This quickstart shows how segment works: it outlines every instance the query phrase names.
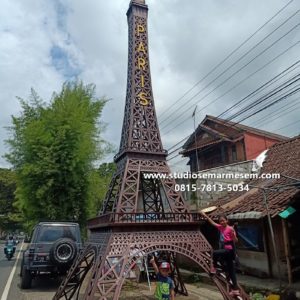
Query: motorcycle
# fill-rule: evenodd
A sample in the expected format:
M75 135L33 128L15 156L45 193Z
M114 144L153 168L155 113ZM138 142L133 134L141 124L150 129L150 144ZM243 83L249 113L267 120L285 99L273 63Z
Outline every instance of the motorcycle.
M4 251L5 254L7 259L10 260L11 260L14 254L15 250L15 248L13 244L9 244L5 246Z

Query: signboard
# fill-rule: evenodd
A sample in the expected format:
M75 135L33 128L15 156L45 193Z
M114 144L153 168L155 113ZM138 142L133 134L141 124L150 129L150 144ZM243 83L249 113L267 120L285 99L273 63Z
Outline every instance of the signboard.
M289 206L289 207L280 213L279 214L280 217L284 219L288 218L289 216L295 212L296 212L296 209L292 208L294 207Z

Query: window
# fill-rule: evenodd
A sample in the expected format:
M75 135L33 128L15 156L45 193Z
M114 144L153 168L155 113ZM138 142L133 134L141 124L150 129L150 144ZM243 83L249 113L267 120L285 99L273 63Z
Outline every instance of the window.
M69 238L75 240L76 240L76 235L75 226L41 226L40 233L38 240L38 242L52 242L58 240L56 239L65 238Z
M263 233L262 226L261 226L257 224L243 224L237 226L237 231L238 239L237 248L245 250L263 252L264 250L263 237Z

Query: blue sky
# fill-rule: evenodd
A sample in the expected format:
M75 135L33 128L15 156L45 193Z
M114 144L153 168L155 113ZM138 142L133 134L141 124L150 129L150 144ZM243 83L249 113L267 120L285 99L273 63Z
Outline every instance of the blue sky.
M292 47L300 39L299 26L293 30L250 64L222 85L219 84L232 74L296 25L299 18L299 13L292 18L225 74L207 88L208 83L289 17L300 8L299 0L295 0L280 14L259 32L222 66L200 83L177 104L173 104L240 44L289 1L283 0L238 0L191 0L187 1L173 0L156 1L148 0L149 12L149 46L153 91L164 147L168 149L193 131L193 120L191 119L174 129L180 118L191 115L197 102L199 111L196 116L197 123L203 119L205 114L218 115L228 107L280 72L299 58L299 43ZM4 142L7 137L7 131L3 128L10 125L12 115L18 115L20 106L16 96L27 99L32 86L45 101L50 101L53 91L59 91L66 80L80 79L85 83L95 83L97 88L97 96L111 98L104 110L103 119L108 125L104 137L119 146L125 98L127 69L127 24L126 13L130 0L99 1L93 0L36 1L32 0L2 0L0 15L0 103L1 107L0 130L0 156L4 154L7 149ZM251 119L244 121L246 125L255 126L289 136L299 133L299 96L295 97ZM228 90L288 47L292 48L263 70L250 78L226 94ZM274 110L282 108L287 110L281 117L265 120ZM4 159L0 157L0 167L9 166ZM184 162L172 161L179 168L184 168ZM184 115L182 111L190 105L194 105ZM292 107L293 101L297 105Z
M71 56L70 58L67 51L66 51L62 48L56 45L53 45L50 51L51 58L51 62L54 67L56 71L62 74L66 80L77 80L81 72L80 66L76 65L77 64L73 62Z

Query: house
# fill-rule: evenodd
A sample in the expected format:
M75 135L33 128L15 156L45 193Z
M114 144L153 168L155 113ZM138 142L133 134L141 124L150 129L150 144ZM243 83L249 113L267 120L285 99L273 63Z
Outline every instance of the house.
M300 135L287 141L275 144L268 150L267 155L259 174L280 174L280 178L273 178L269 175L245 182L249 187L249 191L239 192L232 192L212 203L218 208L209 215L214 218L221 214L226 214L231 222L238 222L238 230L239 242L237 245L237 251L240 259L242 270L250 274L265 277L272 277L284 279L290 283L300 279L300 159ZM210 233L207 237L211 243L215 243L217 237ZM274 234L274 239L272 238L271 228Z
M184 156L189 158L190 172L197 172L198 178L195 182L186 182L186 185L193 184L197 184L197 189L194 193L186 192L186 199L190 202L192 210L198 210L199 208L208 206L210 202L214 201L227 194L227 189L216 190L216 187L223 187L229 184L237 184L244 181L243 177L257 172L256 168L253 168L255 158L263 151L267 149L276 143L288 140L290 138L269 132L207 115L195 131L184 144L183 149L180 153Z
M188 139L183 146L183 151L179 152L184 156L189 158L190 171L192 172L204 170L240 162L249 161L257 157L263 150L267 149L274 144L283 141L287 140L290 138L269 132L229 121L219 118L207 115L199 125L195 132Z

